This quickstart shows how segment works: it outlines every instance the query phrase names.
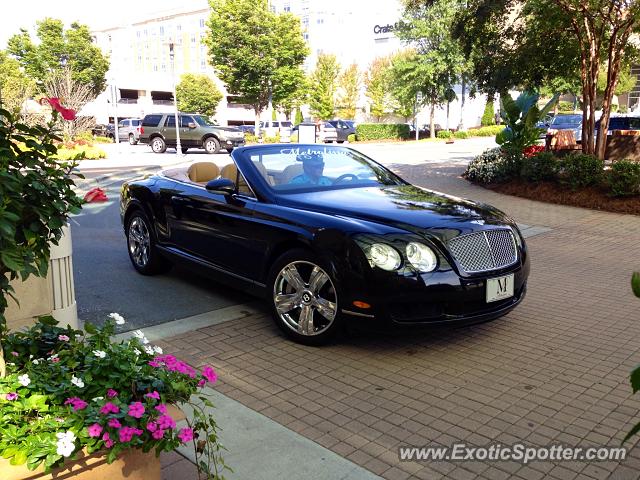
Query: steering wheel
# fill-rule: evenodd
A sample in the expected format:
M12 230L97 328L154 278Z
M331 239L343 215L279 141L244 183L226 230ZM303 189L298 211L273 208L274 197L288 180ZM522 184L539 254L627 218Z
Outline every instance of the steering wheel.
M352 173L347 173L340 176L334 180L333 184L335 185L341 183L348 178L350 179L349 181L359 180L358 176Z

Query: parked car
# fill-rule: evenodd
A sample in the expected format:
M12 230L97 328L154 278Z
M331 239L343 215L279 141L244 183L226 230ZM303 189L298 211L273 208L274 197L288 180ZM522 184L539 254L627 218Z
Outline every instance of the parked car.
M576 142L581 142L582 134L582 114L559 114L554 117L546 133L550 135L557 133L560 130L573 130Z
M355 124L353 121L343 120L333 120L327 121L336 129L337 137L337 142L342 143L348 140L348 136L356 133Z
M119 141L128 141L130 145L135 145L138 143L140 134L140 128L142 120L138 118L134 118L130 119L125 119L120 121L118 125L118 129Z
M607 134L611 135L614 130L640 130L640 117L632 115L618 115L610 117L609 122L608 130ZM596 135L600 128L600 120L598 120L595 127Z
M233 163L221 169L213 162L200 162L123 183L119 206L132 267L144 276L161 272L173 263L186 264L221 281L267 298L275 322L291 339L308 344L325 344L347 322L362 322L366 326L397 330L406 327L452 326L480 323L502 316L518 305L525 295L530 262L526 244L514 221L496 208L413 186L380 164L353 149L340 146L273 144L238 148L230 155Z
M322 143L338 142L338 135L337 128L328 121L323 121L316 125L320 128L317 131L317 141Z
M255 135L255 125L239 125L234 128L237 128L243 132L243 133L247 133L253 135Z
M536 127L542 130L541 131L539 138L545 138L547 134L547 131L553 121L555 115L552 113L548 113L547 115L538 122L536 123Z
M113 124L96 124L92 129L92 135L95 137L99 136L109 138L115 141L115 137L114 133L115 129Z
M207 153L213 154L225 149L230 152L236 147L244 145L244 134L241 129L230 127L224 127L216 125L203 115L184 113L179 113L179 129L182 153L186 153L189 148L204 148ZM144 117L140 129L139 143L150 144L152 150L156 153L164 153L167 147L177 148L175 115L171 113L165 114L149 114Z

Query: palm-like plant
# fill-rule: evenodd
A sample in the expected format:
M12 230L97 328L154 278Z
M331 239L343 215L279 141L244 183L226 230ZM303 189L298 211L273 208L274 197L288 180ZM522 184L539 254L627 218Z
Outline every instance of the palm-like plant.
M640 389L640 364L630 373L630 382L632 387L633 393L637 393ZM635 272L632 276L631 284L632 290L636 297L640 298L640 272ZM640 431L640 422L638 422L624 438L623 443Z

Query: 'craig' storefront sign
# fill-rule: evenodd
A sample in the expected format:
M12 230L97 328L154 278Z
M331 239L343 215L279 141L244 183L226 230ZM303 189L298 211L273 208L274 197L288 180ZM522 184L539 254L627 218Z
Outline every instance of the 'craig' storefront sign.
M380 25L378 24L373 27L373 32L376 38L385 38L389 37L394 36L394 32L400 29L403 25L401 21L391 24Z

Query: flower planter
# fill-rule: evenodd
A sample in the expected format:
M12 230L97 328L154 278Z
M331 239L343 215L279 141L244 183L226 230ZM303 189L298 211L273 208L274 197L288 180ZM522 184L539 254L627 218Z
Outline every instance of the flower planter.
M121 479L134 480L159 480L161 476L161 468L160 461L153 451L145 453L138 449L133 449L123 454L111 464L106 463L106 456L101 453L96 453L86 456L82 456L77 460L69 462L62 468L56 469L46 475L42 467L30 472L25 465L16 466L10 465L8 460L0 459L0 479L5 480L60 480L64 479L83 480L100 480L104 479L115 480Z

